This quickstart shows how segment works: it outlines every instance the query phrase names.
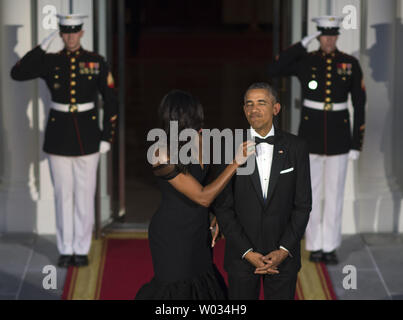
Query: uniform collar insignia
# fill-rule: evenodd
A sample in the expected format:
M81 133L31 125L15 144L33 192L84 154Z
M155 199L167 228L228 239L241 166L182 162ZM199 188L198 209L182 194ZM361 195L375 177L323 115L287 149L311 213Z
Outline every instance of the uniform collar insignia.
M82 47L80 46L78 49L73 52L69 51L65 48L64 48L62 52L63 52L68 56L73 56L71 55L77 56L83 53L83 51L84 51Z
M336 50L330 54L325 53L325 52L320 49L317 51L319 55L324 57L327 58L331 57L333 58L339 54L340 53L338 49L336 47Z

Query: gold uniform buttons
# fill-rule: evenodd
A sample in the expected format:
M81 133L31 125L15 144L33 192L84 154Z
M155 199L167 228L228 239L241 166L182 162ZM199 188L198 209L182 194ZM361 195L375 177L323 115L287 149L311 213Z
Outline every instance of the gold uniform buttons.
M330 64L332 63L332 60L331 59L327 59L327 63Z
M316 75L314 74L312 74L312 78L315 79L316 77Z
M88 80L92 80L92 76L88 76Z
M74 66L73 64L71 67L71 70L75 70L76 68L75 64Z
M72 62L70 63L74 63L76 60L73 56L70 61Z
M306 116L305 115L304 120L309 120L309 118L310 117Z
M71 86L75 86L76 85L76 81L71 81Z
M331 90L327 89L326 92L326 94L331 94Z
M92 120L96 120L96 116L92 116Z
M331 84L331 81L327 81L326 84L327 86L331 86L332 82Z
M59 79L59 75L55 75L54 77L55 79Z
M327 75L327 78L331 78L332 76L329 72Z
M71 75L72 78L75 78L76 76L75 72L74 74L73 72Z
M329 97L328 97L324 100L328 103L331 102L331 98Z
M69 92L73 95L77 94L76 93L76 91L74 89Z
M332 69L331 65L330 67L329 65L327 68L328 71L331 71Z
M76 101L76 99L75 98L71 98L70 102L71 100L71 103L75 103Z
M76 112L78 110L77 105L71 105L69 111L72 112Z

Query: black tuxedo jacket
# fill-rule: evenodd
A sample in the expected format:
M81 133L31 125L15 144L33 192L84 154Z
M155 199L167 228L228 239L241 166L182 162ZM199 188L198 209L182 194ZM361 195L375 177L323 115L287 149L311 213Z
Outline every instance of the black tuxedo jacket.
M283 246L291 253L279 267L280 272L285 269L296 273L300 268L300 243L305 231L311 209L311 189L309 155L307 145L304 140L275 128L275 138L270 178L266 202L263 198L257 163L254 155L255 169L252 175L235 175L213 204L212 210L217 217L219 226L226 239L226 245L224 266L227 272L253 272L255 268L241 256L250 248L265 255ZM222 165L221 170L226 167Z

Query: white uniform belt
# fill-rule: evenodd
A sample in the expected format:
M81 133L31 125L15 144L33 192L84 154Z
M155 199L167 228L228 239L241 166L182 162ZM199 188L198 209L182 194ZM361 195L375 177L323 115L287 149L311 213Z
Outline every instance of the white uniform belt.
M310 108L319 110L334 111L340 111L348 109L348 104L347 102L341 103L330 103L313 101L306 98L303 102L303 106Z
M62 104L54 102L52 102L51 107L51 108L61 112L82 112L87 111L91 109L95 106L94 102L85 103L79 104Z

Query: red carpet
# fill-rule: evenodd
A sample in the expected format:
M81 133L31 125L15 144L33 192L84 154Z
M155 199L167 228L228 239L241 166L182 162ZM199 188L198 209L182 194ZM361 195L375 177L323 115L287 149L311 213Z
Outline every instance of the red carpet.
M112 236L94 243L90 255L91 266L79 269L71 267L68 271L64 288L63 299L89 299L112 300L132 300L141 286L153 278L153 268L147 239L133 239L133 235L127 235ZM298 300L309 298L310 294L313 298L334 300L336 298L325 266L321 264L311 264L315 266L310 272L319 274L316 287L322 290L319 295L313 295L308 292L305 292L304 287L311 287L316 280L311 275L299 277L295 298ZM224 245L224 240L219 241L214 249L214 259L215 263L227 282L227 277L226 273L223 269ZM305 286L300 281L309 281ZM264 294L261 291L261 300Z
M150 252L147 239L141 239L137 240L131 239L109 239L106 257L103 281L102 282L100 300L121 299L134 299L135 295L140 287L147 281L153 277L153 270Z

